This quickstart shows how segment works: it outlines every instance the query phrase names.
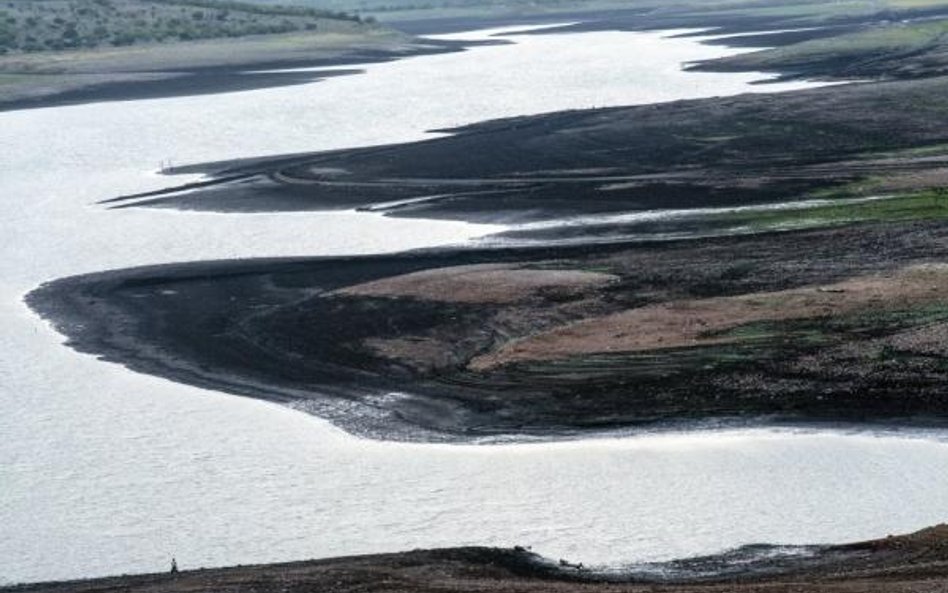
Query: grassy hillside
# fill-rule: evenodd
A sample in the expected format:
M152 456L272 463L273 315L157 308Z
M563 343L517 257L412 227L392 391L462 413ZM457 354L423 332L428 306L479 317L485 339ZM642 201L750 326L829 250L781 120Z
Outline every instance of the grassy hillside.
M359 27L362 23L360 18L343 13L304 7L286 7L213 0L7 0L0 4L0 53L15 53L126 45L305 31L341 32Z
M797 20L815 25L841 17L867 16L889 11L895 14L909 12L922 12L939 7L948 7L946 0L836 0L829 2L818 0L251 0L262 5L285 3L322 9L343 10L383 16L399 16L435 17L444 15L500 12L535 13L606 8L610 9L627 8L649 12L664 12L724 15L729 13L736 17L770 17L776 20Z

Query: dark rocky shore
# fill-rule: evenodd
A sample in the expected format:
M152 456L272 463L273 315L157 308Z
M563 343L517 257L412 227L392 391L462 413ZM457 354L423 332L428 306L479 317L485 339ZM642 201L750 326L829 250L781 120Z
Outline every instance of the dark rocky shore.
M549 561L522 549L463 548L341 558L281 564L214 569L188 570L175 574L153 574L0 588L3 593L103 593L121 591L126 593L163 592L167 593L252 591L260 593L347 592L371 593L500 592L520 593L572 591L626 593L772 592L843 593L948 592L948 528L940 526L909 535L846 545L787 548L752 546L717 556L633 567L623 571L598 572L567 563Z
M948 119L944 118L942 97L948 94L948 77L930 79L832 87L774 95L753 95L584 111L574 111L482 123L455 130L452 136L414 143L184 167L179 172L202 172L214 178L200 184L109 200L111 207L152 207L235 212L364 209L400 216L505 223L569 221L589 217L683 209L739 207L818 197L878 194L944 185L948 155L914 153L914 149L948 144ZM519 231L515 236L547 242L560 237L585 240L621 237L631 232L660 233L707 231L709 226L664 219L641 222L602 222Z
M69 345L138 370L205 387L287 403L328 418L352 432L383 439L451 440L503 435L559 437L593 431L730 424L822 422L880 422L943 425L948 416L948 300L948 271L938 263L948 258L948 229L940 222L878 222L827 229L665 242L517 249L426 251L370 257L214 262L160 266L62 279L29 294L28 303L70 338Z

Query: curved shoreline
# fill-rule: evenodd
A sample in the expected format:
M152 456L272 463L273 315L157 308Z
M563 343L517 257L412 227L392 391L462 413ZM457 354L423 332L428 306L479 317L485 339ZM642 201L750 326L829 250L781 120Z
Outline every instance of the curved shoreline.
M321 41L319 35L273 35L231 40L209 40L174 44L169 46L133 47L127 56L99 55L93 51L77 54L65 69L32 64L26 66L6 65L0 59L0 78L6 75L23 78L0 87L0 112L77 105L102 102L170 98L245 91L318 82L327 78L361 73L360 65L385 62L420 56L457 52L482 44L504 42L456 41L402 37L394 31L342 40ZM53 60L66 58L59 54L49 57Z
M940 359L926 332L945 327L948 319L940 300L915 302L900 271L948 257L937 238L948 230L938 223L891 223L830 229L647 244L521 249L430 250L383 256L194 263L114 271L53 281L27 296L28 304L68 337L70 346L139 371L198 386L279 402L321 416L350 432L382 440L479 442L519 436L528 439L715 426L820 425L946 426L948 407ZM650 347L641 353L581 354L548 363L540 358L479 369L469 364L476 357L577 322L699 297L697 302L728 303L800 291L818 306L842 307L834 315L817 319L820 335L806 317L773 322L761 336L675 348ZM479 281L501 294L522 296L499 302L489 293L470 303L426 295L428 281L457 282L456 272L489 264L500 273ZM889 309L878 308L873 326L863 327L859 291L824 287L866 276L880 278L869 290L897 290ZM616 278L603 285L563 286L563 270L606 270ZM518 288L527 268L553 283ZM905 362L895 367L877 354L894 347ZM754 327L735 317L726 327Z
M516 301L521 310L515 312L523 315L513 326L502 324L508 320L481 322L484 318L455 302L432 299L438 303L432 308L423 297L421 305L410 303L414 296L406 298L406 294L423 295L432 291L431 287L415 283L406 288L404 283L388 282L380 289L372 286L374 292L371 298L365 298L367 281L390 280L394 275L404 276L418 270L393 264L391 269L359 271L358 265L350 266L349 260L327 260L334 278L337 273L344 276L335 284L326 281L326 275L310 266L313 261L283 262L245 262L250 267L219 269L222 264L210 262L186 268L171 267L137 270L143 274L134 279L123 271L117 271L109 279L101 276L73 279L60 285L51 285L45 296L51 299L47 304L53 310L66 300L73 299L68 305L76 307L63 318L73 316L58 323L73 326L63 331L77 341L74 345L81 349L82 332L89 332L86 336L102 341L89 347L89 351L149 372L148 365L163 367L178 374L178 380L215 387L223 384L225 389L241 389L253 383L258 394L272 398L275 383L269 376L288 383L282 389L287 398L295 398L293 380L303 383L322 384L320 375L315 373L315 378L301 371L300 360L306 360L313 351L331 354L326 367L318 371L332 374L330 383L336 380L339 397L334 401L349 404L352 397L366 395L362 387L379 381L381 397L358 403L366 420L356 419L355 431L372 432L382 438L402 430L402 435L394 438L425 440L452 439L457 432L482 434L496 431L503 435L512 426L516 430L544 431L560 437L566 429L555 419L565 417L582 425L569 430L593 431L601 427L634 422L630 415L618 416L615 409L628 414L625 408L627 401L609 400L621 392L613 382L594 394L594 398L576 403L561 394L550 397L567 411L562 415L558 409L543 410L545 403L525 400L517 403L518 408L482 408L484 400L477 397L486 392L496 397L487 402L495 406L503 406L503 397L498 398L490 390L497 386L509 389L494 376L491 385L469 383L460 385L470 396L460 403L449 391L444 404L434 398L415 397L409 400L391 402L385 397L394 382L400 385L418 380L419 366L452 363L451 356L462 361L474 349L485 346L485 343L463 344L463 337L469 334L441 322L449 320L453 313L471 315L462 329L489 327L495 334L486 346L493 346L495 339L512 337L528 339L554 329L555 323L576 321L576 314L593 316L617 313L619 308L660 304L662 302L693 302L701 299L725 299L744 294L763 294L772 297L781 290L810 290L816 298L835 300L837 294L843 294L837 283L851 278L863 278L865 274L887 274L900 266L933 263L925 258L943 259L943 253L930 251L925 239L937 238L936 244L945 242L937 224L908 225L908 238L917 242L913 245L902 244L901 257L885 261L886 241L864 240L862 247L849 252L851 258L860 258L860 264L847 268L834 270L828 266L817 273L792 275L793 264L776 270L771 277L760 277L753 267L743 269L744 260L737 261L723 256L722 261L734 266L723 276L730 284L715 286L716 276L697 269L699 266L687 270L700 272L677 292L671 289L681 280L669 272L679 272L664 259L665 247L682 248L680 243L662 244L662 254L645 271L650 273L638 276L628 273L628 270L599 269L610 262L590 257L593 256L631 257L634 264L625 268L643 268L635 258L649 251L649 245L637 245L633 251L639 255L619 256L616 250L627 246L617 246L603 250L597 247L594 255L581 249L540 253L535 260L523 259L524 252L518 252L501 265L513 266L518 271L531 270L531 274L556 276L564 271L556 266L566 263L572 278L581 274L617 276L625 291L618 296L609 284L567 282L565 287L551 282L537 282L534 286L516 285L517 290L512 292L540 302L522 306L522 301ZM933 370L935 382L945 383L939 369L940 353L933 356L926 349L931 341L920 344L924 348L912 350L913 344L908 349L870 351L868 364L878 364L879 401L871 401L866 406L854 406L862 402L852 395L858 391L847 387L841 402L820 403L814 392L801 398L802 412L789 405L778 411L789 414L813 414L817 418L838 413L868 416L879 415L887 423L907 413L942 413L943 394L937 385L922 393L914 393L917 382L932 377L917 372L906 378L882 364L891 361L878 355L904 356L907 351L913 365L910 371ZM363 325L367 332L362 343L366 350L325 349L325 345L307 341L307 334L316 333L305 322L335 311L325 308L326 303L333 300L344 308L336 318L341 321L334 336L350 337L351 323L367 322ZM412 329L436 328L410 344L395 342L381 318L394 313ZM812 336L813 326L743 327L734 329L748 330L758 339L763 332L769 340L774 333L792 340ZM589 372L587 368L568 367L565 380L562 374L550 373L548 382L540 387L547 388L552 384L557 388L564 382L574 381L568 388L576 389L575 385L584 378L576 379L577 372ZM698 394L702 399L693 408L699 415L709 410L716 414L721 403L713 389ZM840 256L830 248L836 240L854 237L858 232L847 234L841 231L827 235L828 239L818 249L813 244L804 245L809 250L822 250L824 258ZM895 318L889 320L900 331L917 332L911 335L923 343L926 336L918 333L916 321L909 323L900 317L904 310L895 311ZM363 293L359 298L334 294L326 302L313 301L314 310L307 310L306 303L314 298L328 297L325 292L336 292L341 287L351 287L355 293ZM705 358L710 352L701 352L696 358L670 356L666 361L687 366L696 362L706 365ZM201 341L222 336L238 340L230 343L237 347L218 350ZM424 381L434 381L422 390L445 393L440 382L444 375L423 374ZM263 359L257 355L270 340L277 340L277 359ZM696 242L695 249L722 249L727 240ZM925 322L943 323L940 311L921 311ZM216 367L193 356L222 356L226 363ZM476 265L448 258L429 268L436 272L439 266ZM196 308L179 317L173 309L193 299ZM753 348L729 350L728 354L753 357L761 353ZM550 305L556 316L541 319L536 313L541 307L532 305ZM743 250L755 255L765 251L749 238ZM617 358L592 362L600 366L591 370L602 374L602 368L615 365ZM382 303L383 314L367 321L365 312ZM655 415L680 416L682 408L667 407ZM744 420L734 422L757 422L760 418L752 408ZM228 302L238 300L239 314L231 317ZM347 415L354 408L338 409L340 422L346 421ZM324 580L323 589L337 586L337 580ZM283 338L283 327L294 330L287 342ZM910 407L899 396L911 391ZM683 387L669 399L690 394ZM892 336L886 333L877 337L882 345ZM572 415L579 408L570 406L588 406L583 410L586 415ZM480 309L493 310L495 302L479 305ZM522 416L539 410L548 417ZM652 427L659 427L661 420L645 419ZM746 391L756 391L761 384L752 382ZM775 350L782 346L780 343L772 348L770 344L763 357L766 359L771 349ZM722 403L731 406L743 405L736 399ZM779 399L785 392L766 393L770 397ZM593 405L602 405L604 400L611 406L603 411ZM123 325L136 326L136 331L126 333ZM208 285L191 292L206 277ZM484 264L497 265L494 254ZM590 301L577 308L570 308L584 299ZM384 575L375 574L376 582L385 581ZM497 428L497 419L510 424ZM693 255L679 256L682 261L693 258ZM666 291L662 295L655 295L655 288ZM459 579L470 578L470 573L462 573ZM830 375L821 379L833 380L839 376ZM896 226L897 235L907 228ZM862 255L868 251L868 261L862 261ZM442 417L441 410L448 409L447 418ZM435 347L423 340L433 338ZM690 400L684 413L691 413ZM179 348L178 346L190 342L191 347ZM448 343L452 347L443 349L440 344ZM431 262L419 263L422 267L430 266ZM230 374L232 368L243 376ZM438 567L437 558L428 557ZM434 369L440 372L450 364ZM723 274L726 270L710 266ZM454 345L468 350L453 350ZM367 561L377 566L378 559ZM607 383L613 379L605 373ZM775 278L781 272L786 278ZM691 368L688 372L704 372ZM799 266L801 259L791 263ZM536 372L527 368L525 374ZM905 295L896 291L897 298ZM910 310L911 316L920 311ZM381 335L372 335L371 332L380 332ZM169 339L163 342L162 334ZM662 269L662 264L672 270ZM419 337L417 332L409 337ZM112 349L112 354L102 352Z

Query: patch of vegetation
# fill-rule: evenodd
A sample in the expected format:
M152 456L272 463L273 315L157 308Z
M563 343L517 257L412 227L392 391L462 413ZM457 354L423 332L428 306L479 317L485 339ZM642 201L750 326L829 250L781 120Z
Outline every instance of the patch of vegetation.
M721 339L744 345L765 344L772 346L779 343L798 349L851 339L855 336L870 337L889 334L911 328L948 321L948 302L942 303L931 303L903 309L882 309L842 315L789 320L752 322L717 332L709 332L702 337L706 339ZM698 346L703 349L709 346Z
M547 13L562 10L633 9L663 18L667 15L686 15L699 18L711 15L735 19L772 19L775 28L784 28L782 21L787 21L787 26L815 26L843 18L859 16L889 15L893 17L948 7L946 0L840 0L832 2L818 2L811 0L798 0L779 3L765 0L730 0L726 2L719 0L641 0L631 3L626 0L292 0L294 4L385 15L439 11L439 15L465 15L503 11L522 13L536 12ZM287 0L253 0L263 4L279 3Z
M17 84L36 79L36 75L26 74L18 74L0 73L0 87L9 84Z
M921 191L906 195L862 200L848 200L844 202L790 209L746 211L729 213L722 216L736 226L745 226L755 231L761 231L790 228L804 228L873 221L895 221L938 220L948 218L948 188Z
M546 361L519 362L509 367L508 372L573 383L608 379L613 381L622 376L633 376L638 380L659 380L683 373L704 372L767 363L841 344L893 334L905 330L948 321L948 303L937 303L902 309L861 312L845 315L774 321L760 321L742 324L726 330L706 333L704 339L725 341L641 352L624 352L596 354ZM897 358L893 347L884 345L879 356L889 360Z
M948 156L948 143L938 143L929 145L907 148L898 150L877 152L860 155L863 158L920 158L936 156Z
M845 331L852 333L883 333L948 321L948 302L922 305L908 309L880 310L864 312L836 319L829 319L826 325L829 330L839 332Z
M362 26L365 22L359 17L340 12L303 7L270 6L225 0L7 0L0 11L0 53L18 53L129 45L308 31L331 31Z
M517 362L507 366L505 372L511 375L531 378L530 382L548 381L553 383L572 384L603 381L620 382L626 377L636 382L646 380L659 380L681 373L704 371L736 364L748 363L773 354L766 349L768 341L763 340L752 344L744 343L701 345L685 348L671 348L646 352L632 352L589 354L561 359Z

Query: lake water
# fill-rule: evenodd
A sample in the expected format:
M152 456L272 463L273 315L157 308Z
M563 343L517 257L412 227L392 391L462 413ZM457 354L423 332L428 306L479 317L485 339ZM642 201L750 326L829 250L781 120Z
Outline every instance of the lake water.
M224 395L134 373L74 352L21 302L24 294L44 281L67 275L146 264L223 258L379 252L466 241L499 228L348 213L212 214L141 210L106 211L95 201L170 183L153 172L163 159L183 163L414 140L431 130L497 117L557 110L797 88L803 84L748 86L762 75L683 73L679 64L732 51L657 34L596 32L581 34L507 37L516 43L366 66L365 73L302 86L236 93L0 113L0 197L4 206L0 250L0 581L13 582L165 570L173 553L184 568L469 544L533 546L538 552L593 564L656 560L718 551L750 542L805 543L850 540L915 529L944 520L948 501L948 446L938 435L883 435L756 430L651 436L544 444L459 446L382 443L357 439L317 418L264 402ZM452 36L484 38L495 31Z

